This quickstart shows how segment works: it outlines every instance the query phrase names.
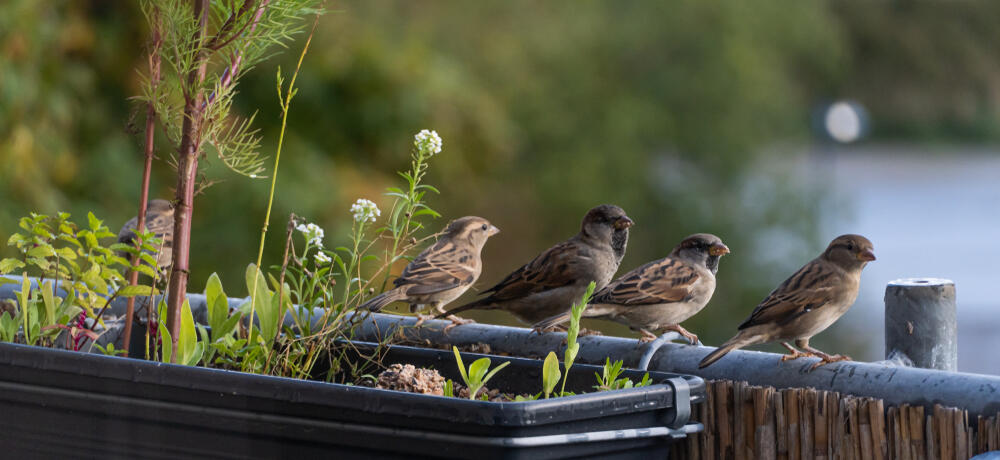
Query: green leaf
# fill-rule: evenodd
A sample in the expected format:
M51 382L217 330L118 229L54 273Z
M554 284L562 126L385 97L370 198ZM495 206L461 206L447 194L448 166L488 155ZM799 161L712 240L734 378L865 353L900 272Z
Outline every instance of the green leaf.
M56 323L57 307L53 290L53 285L51 281L46 281L42 287L41 292L46 315L45 316L45 325L51 325Z
M88 212L88 222L90 230L97 231L101 227L103 222L101 220L97 219L93 212Z
M98 294L103 295L108 295L108 288L106 283L100 275L101 266L94 264L82 275L82 281Z
M38 246L31 249L26 253L30 257L46 258L50 257L54 257L56 253L54 249L51 245L46 244L42 244Z
M558 384L561 377L558 358L554 352L550 351L543 363L543 391L545 395L546 400Z
M66 247L62 247L55 250L56 254L62 259L67 260L75 260L77 257L76 253L70 248Z
M181 311L180 326L178 341L178 363L187 364L195 353L198 339L189 302L186 298L182 305ZM200 360L200 353L198 357Z
M483 378L481 383L484 385L497 373L511 362L507 361L498 366L491 371Z
M6 274L18 269L25 267L24 262L16 259L11 258L7 258L0 261L0 274Z
M149 296L158 294L157 290L150 286L140 285L128 285L119 290L118 296L121 297Z
M459 351L457 347L453 346L453 351L460 374L466 386L470 386L470 382L468 373L467 373Z
M209 326L214 330L221 328L229 316L228 307L228 299L225 293L220 279L217 273L212 273L206 283L205 294L206 298L207 314L209 322Z
M469 378L472 383L481 383L489 368L492 361L488 358L480 358L472 363L469 367L469 373L468 371Z

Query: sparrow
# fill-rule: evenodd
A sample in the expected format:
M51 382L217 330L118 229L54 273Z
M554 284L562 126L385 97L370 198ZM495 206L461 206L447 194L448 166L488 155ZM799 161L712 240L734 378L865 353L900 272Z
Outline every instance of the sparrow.
M569 310L573 302L579 301L592 281L596 283L596 289L601 289L609 282L616 271L625 252L630 228L634 223L619 206L601 205L590 210L583 219L580 232L571 238L548 249L506 277L502 281L485 292L489 296L451 310L448 315L472 309L501 309L510 312L521 321L531 324Z
M393 281L394 288L367 301L359 307L374 311L378 311L392 302L401 301L409 303L411 312L418 312L428 304L441 313L445 313L443 307L460 296L473 285L480 275L482 267L481 252L488 238L498 233L499 229L482 217L468 216L453 220L443 231L443 236L433 245L426 249L407 265L400 276ZM453 323L450 327L471 322L450 314L448 318ZM421 315L418 325L431 317Z
M861 273L868 262L876 260L871 242L861 235L847 234L835 238L821 255L808 263L781 284L760 303L740 326L737 334L703 359L698 368L707 367L731 351L753 344L780 341L790 353L782 357L781 362L800 357L818 357L822 360L814 365L813 369L824 364L851 359L847 356L827 354L809 346L810 338L829 327L849 309L857 298ZM788 342L794 340L795 348Z
M609 320L624 324L641 333L640 343L651 341L658 336L652 332L677 331L692 344L699 342L697 336L678 325L699 312L710 301L716 286L716 279L720 258L731 251L716 235L700 233L688 236L675 247L667 257L644 264L615 280L594 295L581 316ZM533 327L538 331L548 330L570 319L569 313L564 313L542 321Z
M156 237L162 240L156 259L157 263L157 268L162 269L169 267L172 261L172 253L174 214L174 208L172 203L166 200L154 199L147 204L146 213L145 229L154 233ZM135 244L135 233L138 217L134 217L125 223L118 234L118 242L131 245ZM131 254L123 252L119 254L131 262Z

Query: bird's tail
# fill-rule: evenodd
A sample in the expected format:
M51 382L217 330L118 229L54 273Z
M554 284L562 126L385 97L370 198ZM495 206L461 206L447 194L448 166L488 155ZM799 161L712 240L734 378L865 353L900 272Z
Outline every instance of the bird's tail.
M362 309L367 309L371 311L379 311L386 306L391 303L405 298L405 290L401 288L396 288L385 292L369 300L357 308Z
M542 320L536 323L531 328L538 331L548 331L570 320L571 316L569 312L565 312Z
M489 308L493 302L489 297L487 297L458 307L453 309L437 315L434 319L438 319L465 311L480 308Z
M730 352L737 349L759 342L761 336L757 334L748 334L745 330L739 332L737 335L720 346L704 358L699 364L699 369L704 368L712 364Z

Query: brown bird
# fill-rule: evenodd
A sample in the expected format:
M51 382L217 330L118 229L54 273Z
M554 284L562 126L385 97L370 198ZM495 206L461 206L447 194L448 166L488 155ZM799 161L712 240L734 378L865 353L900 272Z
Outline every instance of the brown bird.
M672 250L669 256L643 265L615 280L594 295L589 305L583 312L583 317L604 319L622 323L641 333L640 342L647 342L658 337L652 332L677 331L692 344L699 342L697 337L678 324L699 312L712 297L716 284L715 276L721 256L729 253L729 249L717 236L709 234L694 234L686 238ZM570 319L568 312L544 320L533 327L540 331L549 330Z
M461 296L480 276L482 267L481 252L488 238L498 233L499 229L481 217L467 216L452 221L443 231L444 235L433 245L426 249L407 265L400 276L394 280L395 288L378 295L359 307L376 312L394 301L403 301L409 303L411 312L421 311L425 305L430 305L439 312L444 313L443 306ZM449 314L449 319L456 325L471 322ZM418 325L431 317L421 315Z
M836 237L820 256L808 263L780 285L756 307L748 319L741 324L737 335L712 352L701 361L698 368L703 368L715 362L730 351L753 344L779 341L791 353L782 357L782 361L803 357L818 357L822 360L812 367L851 358L840 355L830 355L809 346L810 338L830 326L845 313L855 301L858 294L861 272L868 262L876 260L871 242L864 236L849 234ZM800 351L787 342L793 341Z
M620 207L611 205L601 205L590 210L583 219L580 232L571 238L548 249L485 292L491 294L484 298L451 310L448 315L472 309L503 309L513 314L520 320L530 324L569 310L573 302L580 300L590 282L595 281L599 290L608 283L617 270L626 248L629 229L634 223Z
M145 229L154 233L156 237L162 240L162 244L158 246L159 251L156 256L157 268L164 269L170 266L172 259L172 248L174 217L174 207L170 201L159 199L154 199L147 204L146 213ZM138 217L134 217L125 223L118 234L118 242L131 245L135 243L136 234L135 233ZM124 253L119 253L131 263L131 254Z

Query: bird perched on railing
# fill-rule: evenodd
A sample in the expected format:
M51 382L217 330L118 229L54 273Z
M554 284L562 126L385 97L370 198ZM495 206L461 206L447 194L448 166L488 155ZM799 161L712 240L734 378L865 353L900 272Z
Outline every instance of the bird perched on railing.
M624 324L641 333L640 342L647 342L657 337L653 332L676 331L695 345L699 339L679 324L699 312L710 301L716 286L716 276L721 256L729 253L729 249L718 236L707 234L694 234L686 238L672 250L669 256L643 265L620 277L595 294L582 314L586 317L610 320ZM537 323L534 327L539 332L549 330L569 320L569 313L564 313Z
M156 237L162 240L161 244L157 246L159 251L156 255L157 268L163 270L170 266L172 261L172 252L174 217L174 208L171 202L161 199L154 199L147 204L146 212L145 229L154 233ZM125 223L118 234L118 242L131 245L135 244L136 233L135 233L138 217L134 217ZM131 254L122 252L121 256L132 262Z
M579 301L592 280L600 290L610 281L617 269L626 249L629 229L634 223L619 206L601 205L590 210L583 219L580 232L571 238L548 249L509 275L496 285L485 292L490 294L484 298L459 307L446 313L451 314L473 309L499 309L507 311L528 324L533 324L543 319L568 311L574 302Z
M876 260L872 243L864 236L849 234L836 237L821 255L804 266L780 285L756 307L748 319L741 324L737 335L708 355L699 364L700 369L710 365L731 351L753 344L780 341L790 353L782 357L782 361L803 357L818 357L822 360L812 368L828 363L851 359L846 356L828 354L809 346L810 338L829 327L849 309L857 298L861 272L868 262ZM791 346L788 341L794 341L795 347Z
M442 237L433 245L422 252L411 262L407 265L401 275L394 280L394 288L371 299L359 307L373 311L378 311L392 302L401 301L409 303L411 312L421 311L425 305L430 305L439 312L445 313L443 307L463 294L479 277L482 269L481 252L488 238L498 233L499 229L482 217L468 216L454 220L444 229ZM452 326L472 322L450 314L448 319L452 321ZM431 316L421 316L419 324Z

